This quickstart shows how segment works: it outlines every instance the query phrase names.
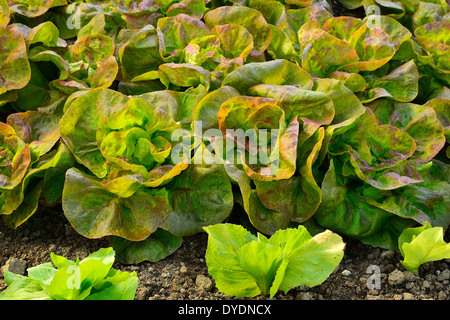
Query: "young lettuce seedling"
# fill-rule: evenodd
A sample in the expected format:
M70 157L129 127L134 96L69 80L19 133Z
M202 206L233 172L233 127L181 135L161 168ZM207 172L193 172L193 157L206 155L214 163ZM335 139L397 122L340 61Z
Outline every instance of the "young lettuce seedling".
M432 227L428 221L423 226L414 228L408 228L403 231L398 240L399 248L404 260L400 263L408 270L417 274L420 266L421 265L427 262L450 258L450 244L445 242L443 238L443 227Z
M209 236L206 257L209 272L214 279L217 287L220 291L231 296L242 297L253 297L261 294L272 297L281 289L285 294L292 288L302 285L312 287L320 284L326 280L343 258L345 244L340 236L328 230L312 237L304 226L300 226L296 229L292 228L278 231L269 238L261 234L256 237L241 226L230 224L218 224L204 228Z
M133 300L135 295L138 283L138 279L136 272L130 273L120 271L112 268L115 258L115 251L111 248L102 248L81 261L77 258L75 262L52 253L51 257L53 264L50 262L42 264L27 270L28 276L19 275L6 271L4 275L8 288L0 293L0 300Z

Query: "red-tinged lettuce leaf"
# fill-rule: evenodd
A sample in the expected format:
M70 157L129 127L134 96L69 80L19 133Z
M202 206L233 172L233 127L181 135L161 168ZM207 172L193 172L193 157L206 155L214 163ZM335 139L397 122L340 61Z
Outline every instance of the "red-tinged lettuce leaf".
M81 95L71 102L60 122L60 127L61 137L73 154L78 162L86 167L95 175L100 178L104 178L108 172L105 159L99 149L96 138L97 130L100 123L109 115L119 110L124 108L129 98L116 91L105 89L97 89Z
M333 17L326 21L312 20L306 23L298 30L299 42L301 46L302 60L302 66L308 70L323 77L336 70L352 73L358 73L362 71L374 71L390 61L403 43L411 38L410 31L393 18L386 16L371 16L370 19L378 19L376 27L369 25L369 18L362 20L346 17ZM314 36L321 40L317 43L312 40ZM341 55L334 48L340 48Z
M198 103L204 96L206 94L202 85L197 88L190 88L185 91L162 90L150 92L137 96L148 101L164 111L173 119L177 122L180 122L183 128L190 129L194 111Z
M447 12L446 7L442 5L430 2L422 2L422 1L418 3L417 10L411 17L412 28L413 30L425 24L437 21L441 21Z
M348 72L373 71L385 65L396 53L396 46L391 37L384 29L376 28L371 29L365 24L353 33L348 40L352 46L356 49L360 61L354 62L341 66L339 70Z
M118 64L114 56L109 56L106 60L100 61L97 65L97 69L94 74L90 80L90 88L107 88L111 86L116 78L119 70Z
M68 80L53 80L49 85L50 89L58 91L66 95L70 95L77 92L88 90L90 89L89 87L86 83L74 80L70 80L66 79Z
M170 6L166 12L166 16L175 16L179 14L185 14L193 17L199 19L203 18L203 15L207 10L206 4L204 0L181 0L180 2L174 3Z
M99 34L103 35L107 35L116 40L118 31L125 27L127 20L130 16L121 13L113 8L110 2L105 3L99 1L96 3L79 3L66 6L51 11L52 14L46 18L55 22L59 28L61 36L65 39L75 37L79 39L88 35L95 35Z
M243 130L263 128L274 129L283 129L286 127L283 110L278 107L278 102L276 99L244 96L237 96L237 97L226 100L221 106L218 113L218 119L219 127L223 134L227 134L226 130L229 129L244 129Z
M89 35L78 40L75 43L70 49L71 55L71 79L74 79L77 83L85 84L92 88L106 88L110 86L116 78L119 70L118 64L114 56L114 49L115 51L114 41L108 36L97 34L99 35Z
M341 128L340 132L342 132L363 114L365 113L365 107L354 93L338 80L328 78L326 79L315 78L312 90L316 92L322 92L328 95L332 100L334 107L334 116L331 122L327 127L337 131L337 130Z
M263 181L254 180L258 197L263 205L269 209L284 214L292 221L300 223L304 222L310 218L316 211L322 199L322 191L315 180L312 170L312 166L316 158L321 147L324 136L324 128L321 128L299 148L298 164L299 170L299 174L287 179L267 182Z
M130 80L140 75L153 70L157 70L160 64L164 62L162 56L163 52L165 49L164 45L162 32L151 25L148 25L137 32L120 47L118 54L118 60L120 63L120 70L122 77L126 80Z
M404 218L410 218L421 224L428 222L435 226L439 226L447 229L450 223L450 218L448 214L450 207L450 165L434 160L418 170L423 178L423 182L390 191L382 191L374 189L369 189L365 191L367 198L371 205L375 206Z
M338 17L333 17L321 23L323 30L331 35L340 39L348 39L364 25L364 21L358 18L350 16L336 16Z
M365 79L364 78L364 77L357 73L349 73L340 71L336 71L328 75L329 79L330 78L339 80L349 89L354 93L363 91L367 88L367 84Z
M351 128L344 133L336 136L330 143L330 150L331 154L348 156L348 163L351 167L346 167L349 171L353 167L356 175L362 180L377 188L387 190L394 189L412 183L417 183L422 181L421 177L416 171L409 167L407 163L402 163L413 155L416 149L416 144L413 138L409 134L398 128L391 125L378 124L375 116L367 109L366 113L362 116L353 124Z
M227 100L241 95L232 87L228 86L224 86L220 88L209 93L200 100L196 106L193 115L193 122L197 121L201 121L203 130L206 130L214 128L219 129L218 115L221 105Z
M313 20L306 23L299 29L298 34L301 50L302 63L301 66L306 70L321 77L325 77L330 73L336 71L340 66L349 64L360 59L355 49L346 41L338 38L323 30L318 21L317 20Z
M444 133L448 144L449 142L450 144L450 100L448 99L436 97L436 98L430 100L425 103L425 106L429 106L432 107L436 114L436 116L444 127Z
M13 128L7 124L3 123L0 123L0 133L1 149L0 154L1 158L0 165L0 189L5 190L10 190L17 186L23 179L31 163L31 155L29 146L19 138Z
M213 70L218 64L220 60L225 59L221 53L220 46L221 46L219 36L216 34L211 34L209 35L193 39L183 50L178 51L184 54L183 61L190 64L197 66L201 66L209 70ZM244 29L246 28L240 27Z
M349 129L354 122L363 114L365 113L365 107L354 93L338 80L328 78L326 79L322 79L316 78L313 89L315 91L326 93L332 100L334 107L334 117L331 123L325 127L325 135L322 148L319 155L319 159L316 161L319 166L327 156L330 142L333 136L344 132Z
M450 28L450 21L435 21L423 25L414 30L414 32L419 44L424 48L428 55L424 57L418 57L422 62L429 65L436 71L433 75L449 83L450 81L450 44L448 35Z
M280 2L276 0L249 0L247 4L250 8L256 9L262 13L266 21L271 25L275 26L278 22L286 10L285 6Z
M129 197L142 187L153 188L165 185L166 184L188 167L188 161L185 157L184 160L174 165L169 164L160 166L148 172L145 178L142 174L129 174L129 171L123 169L118 166L112 166L110 174L109 180L103 180L102 183L103 187L110 192L122 197Z
M204 227L222 222L229 216L233 208L234 202L233 194L230 181L222 165L191 165L170 183L166 185L170 203L170 212L161 227L176 236L188 236L202 231Z
M26 25L19 23L14 24L20 31L24 38L28 49L30 48L32 44L40 44L46 47L67 47L67 42L59 38L59 31L55 24L50 21L46 21L32 28L31 28Z
M51 114L35 111L29 111L22 113L15 113L8 116L7 122L15 131L18 137L29 146L33 162L52 149L55 144L59 141L60 136L59 125L59 118Z
M297 145L299 133L299 123L296 116L289 123L285 117L285 113L277 104L277 100L269 98L249 97L238 96L224 102L219 109L218 116L219 128L224 136L231 141L225 142L226 153L230 152L229 148L230 142L236 145L236 155L244 170L250 178L266 181L284 179L288 178L294 174L297 154Z
M374 246L397 250L397 239L403 230L416 224L415 220L403 218L374 206L370 205L363 193L364 187L358 184L354 185L350 182L345 181L340 170L341 163L339 161L331 160L330 165L321 186L323 197L320 205L314 216L315 221L324 228L326 228L338 233Z
M235 23L229 23L231 24L218 25L213 28L210 33L212 35L217 35L220 42L220 52L224 57L228 59L232 59L240 57L245 61L250 53L254 46L254 42L252 34L243 26Z
M313 1L309 0L286 0L284 1L287 5L291 5L298 6L307 7L313 3Z
M167 257L176 251L182 244L182 237L175 236L168 232L162 229L158 229L143 241L131 241L118 237L112 237L110 242L116 254L116 260L121 263L128 264L137 264L144 261L157 262Z
M0 0L0 26L1 28L7 26L10 20L10 12L8 2L5 0Z
M297 86L298 87L309 91L313 85L313 81L310 75L304 70L295 64L287 60L281 59L271 61L256 63L248 63L228 74L224 80L221 86L230 86L234 88L242 94L248 94L250 88L258 84L287 85Z
M229 23L239 24L247 29L253 36L255 55L258 55L265 51L269 45L272 37L270 26L259 11L248 7L234 6L222 6L210 11L205 14L204 19L207 26L211 29L218 25L231 24Z
M416 65L413 60L410 61L395 69L387 75L375 80L369 84L366 92L360 96L363 103L367 103L379 98L389 98L401 102L407 102L411 101L417 97L419 90L419 72Z
M440 119L444 120L439 112L441 110L439 101L444 102L444 108L446 99L432 99L430 105L423 106L411 103L393 103L387 100L372 103L367 106L374 111L377 118L381 122L395 126L409 134L415 141L416 145L416 149L410 160L420 163L424 163L428 162L434 158L444 146L446 141L445 129ZM436 101L436 105L437 113L433 106L433 100Z
M10 10L27 17L32 18L42 15L48 11L52 7L54 0L40 0L28 1L21 0L17 1L8 1L9 3Z
M203 68L195 65L187 64L168 63L166 64L161 64L159 67L159 77L162 83L163 83L168 87L170 83L182 87L196 87L200 85L204 85L208 91L211 79L211 73Z
M8 192L2 192L1 197L1 213L5 215L3 219L7 226L13 229L17 228L29 219L37 210L39 201L45 199L46 204L56 204L61 201L64 179L61 179L60 175L65 176L65 172L74 164L73 158L69 151L64 144L59 144L58 148L44 155L28 169L26 175L18 186Z
M13 26L6 26L4 27L0 27L0 37L2 40L0 43L0 94L3 94L9 90L20 89L26 86L31 77L31 70L27 55L26 45L23 37L18 29Z
M290 40L294 49L298 52L300 52L300 45L298 35L298 31L303 25L309 21L316 20L321 24L327 20L333 17L330 12L320 7L314 6L310 6L300 9L292 9L286 10L284 14L280 18L276 26L284 32Z
M210 28L207 27L203 21L184 14L179 14L172 17L165 17L158 20L157 28L164 36L164 41L165 45L162 51L162 55L166 57L171 56L176 56L178 51L184 49L193 39L207 36L210 32Z
M302 89L289 85L280 85L260 84L249 88L249 94L256 96L265 97L277 99L279 102L279 107L284 110L286 119L290 120L297 116L301 119L310 120L318 126L323 125L330 124L334 117L334 105L331 98L326 93Z
M63 192L63 209L66 217L77 232L88 238L99 238L110 235L118 236L133 241L141 241L157 230L167 216L170 209L167 191L163 188L143 188L137 191L131 196L127 198L122 198L107 191L99 180L76 169L69 169L66 174L66 180Z
M267 156L269 150L265 151L262 151L263 157L269 158L270 163L268 164L264 161L263 165L243 162L243 168L249 177L255 180L270 181L284 179L291 177L295 173L297 144L300 130L297 118L296 116L287 126L278 138L277 144L274 149L271 144L272 149L271 150L270 156ZM241 159L243 159L245 155L241 154ZM261 148L258 156L261 157Z
M112 3L115 9L124 14L133 15L138 15L151 13L155 12L159 10L158 2L155 3L154 1L150 0L137 1L131 0L112 0Z
M265 234L273 234L278 230L287 228L290 223L289 217L285 214L274 211L267 208L261 203L256 190L252 189L251 184L251 180L244 171L240 170L235 165L226 165L225 167L227 172L231 179L238 183L240 194L240 198L236 200L245 210L252 225L259 231Z
M77 32L77 40L79 40L84 37L90 35L106 35L107 33L105 29L106 25L105 13L104 12L100 12L96 15L85 25Z

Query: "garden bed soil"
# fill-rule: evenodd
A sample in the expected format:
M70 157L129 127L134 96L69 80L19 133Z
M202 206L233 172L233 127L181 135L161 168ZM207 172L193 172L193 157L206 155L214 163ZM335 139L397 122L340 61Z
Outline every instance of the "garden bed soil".
M450 259L427 263L421 266L417 275L405 270L399 261L403 258L398 252L373 247L345 238L346 245L344 257L340 264L325 282L313 288L301 287L293 289L286 294L279 293L273 298L279 300L448 300L450 296ZM139 281L135 300L224 300L235 299L218 291L213 280L209 274L205 260L205 253L207 245L207 233L201 233L193 236L185 237L182 245L175 253L158 262L144 262L134 265L128 265L115 262L114 268L129 272L136 271ZM0 221L0 265L2 269L22 267L18 272L24 272L24 268L32 267L50 261L50 252L75 260L78 256L81 260L91 253L109 245L109 239L88 239L80 235L72 228L58 207L53 209L42 209L16 230L10 230ZM0 292L7 287L0 271ZM251 299L258 300L267 298L259 296Z

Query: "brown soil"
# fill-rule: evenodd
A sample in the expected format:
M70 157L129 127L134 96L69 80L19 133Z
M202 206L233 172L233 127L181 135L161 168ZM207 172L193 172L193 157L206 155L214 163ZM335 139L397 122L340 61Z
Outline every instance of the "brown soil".
M406 271L400 263L401 255L397 252L376 248L345 238L346 245L344 258L336 269L324 283L313 288L303 287L296 288L285 294L279 293L274 298L278 300L426 300L448 300L450 296L449 277L450 279L449 259L425 264L420 267L418 276ZM208 235L204 233L184 238L183 245L172 255L156 263L145 262L135 265L126 265L116 262L114 267L123 271L136 271L139 278L139 284L135 300L229 300L233 298L219 292L215 286L214 281L209 275L204 257ZM50 261L50 252L75 260L78 256L81 259L100 248L109 246L108 239L88 239L76 233L60 211L47 209L37 213L17 230L10 230L1 221L0 226L0 267L4 266L11 257L23 260L28 268ZM374 272L369 266L379 267L379 287L376 287ZM0 291L7 287L0 273ZM264 297L256 297L251 300L267 299Z

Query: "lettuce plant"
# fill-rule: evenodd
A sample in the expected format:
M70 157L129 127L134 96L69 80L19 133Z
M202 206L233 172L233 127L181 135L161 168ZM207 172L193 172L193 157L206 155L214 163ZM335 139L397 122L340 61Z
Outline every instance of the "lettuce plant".
M0 300L133 300L135 295L138 283L136 272L130 273L120 271L112 268L115 258L115 252L110 248L105 248L91 254L83 260L72 261L52 253L51 258L52 262L42 264L32 268L28 268L27 272L28 276L23 276L6 271L4 275L6 284L8 285L7 289L0 293Z
M208 271L214 279L219 290L231 296L242 297L252 297L262 295L273 297L280 289L286 293L292 288L302 285L313 287L320 284L327 279L342 259L345 245L341 237L328 230L312 237L304 226L300 226L296 229L291 228L277 231L269 238L259 233L256 237L241 226L230 224L218 224L204 228L208 234L208 245L206 255Z
M86 237L97 238L108 236L117 236L132 241L143 241L160 228L164 229L176 236L183 236L199 232L203 226L220 222L230 214L233 204L231 185L223 168L219 166L192 165L188 168L189 156L176 163L172 161L172 150L178 143L171 139L173 133L182 128L182 121L175 121L184 119L185 112L182 104L171 105L164 97L171 95L168 91L157 94L131 98L116 91L108 89L96 89L80 96L69 103L60 123L61 136L80 166L67 170L63 194L63 207L65 215L76 230ZM120 244L121 249L128 245ZM126 258L130 261L138 258Z
M110 234L123 236L131 240L142 240L156 230L166 217L169 209L168 194L166 188L156 188L179 173L187 167L187 163L170 164L169 157L172 147L170 140L171 133L181 126L165 111L143 99L136 98L132 99L115 91L98 89L80 96L71 103L61 120L60 126L62 138L73 153L77 161L89 170L90 175L74 168L67 172L63 197L65 214L78 232L90 237L99 237ZM98 220L99 215L111 220L108 228L91 223ZM88 207L91 214L80 220L80 213L85 212ZM86 197L79 197L88 190L86 186L92 186L91 190L97 192L88 192ZM81 202L76 199L84 198Z
M401 263L406 269L414 273L418 273L419 267L426 262L442 260L450 258L450 245L444 241L443 227L432 227L428 221L423 226L405 229L399 237L398 242L400 251L404 259Z

